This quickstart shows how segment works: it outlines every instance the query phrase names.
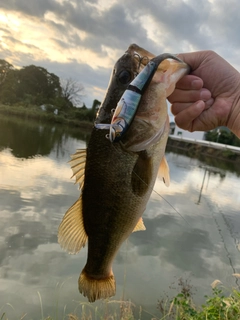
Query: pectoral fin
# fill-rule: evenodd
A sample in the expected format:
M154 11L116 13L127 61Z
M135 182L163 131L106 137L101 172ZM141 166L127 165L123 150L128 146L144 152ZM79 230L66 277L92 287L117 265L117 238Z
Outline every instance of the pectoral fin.
M61 223L58 230L58 241L61 247L65 250L72 254L75 254L80 251L81 248L84 247L87 241L87 235L84 228L82 212L82 197L80 197L68 210L65 214Z
M132 189L135 195L142 196L145 194L148 189L149 183L151 179L152 175L152 158L148 156L147 152L145 151L141 151L133 169L131 181Z
M137 224L132 232L141 231L145 231L146 229L146 227L145 226L142 218L140 218Z
M170 181L169 168L167 161L165 157L165 155L162 159L161 163L160 164L158 173L158 177L163 180L163 181L167 187L170 185Z

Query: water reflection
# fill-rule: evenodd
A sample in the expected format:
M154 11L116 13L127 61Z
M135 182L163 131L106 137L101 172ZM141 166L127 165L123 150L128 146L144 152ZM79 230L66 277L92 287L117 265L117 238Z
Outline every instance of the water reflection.
M238 176L240 176L240 167L238 162L230 161L225 161L221 160L217 157L214 157L214 152L212 156L207 155L203 153L197 153L192 152L191 147L190 149L186 149L176 148L170 145L167 145L167 149L166 147L167 152L172 152L176 155L177 154L186 156L192 159L196 158L199 161L214 168L217 168L233 172Z
M53 125L39 123L38 125L30 119L22 119L5 117L1 115L0 126L0 150L6 148L10 148L15 157L24 158L28 158L37 155L41 155L43 156L48 155L55 147L57 156L61 156L63 151L62 146L66 144L69 138L75 138L87 141L89 137L89 132L84 132L77 128L73 129L66 128L65 126L59 125L51 126Z
M79 301L87 301L78 293L77 280L86 259L86 248L75 256L69 255L62 251L57 242L57 228L65 212L79 196L79 190L70 179L71 171L67 162L76 149L85 147L85 140L65 128L56 127L54 130L29 123L0 119L0 220L0 309L4 304L9 318L18 318L26 312L28 319L37 315L40 319L40 294L45 316L55 314L58 303L59 317L63 315L65 305L65 313L73 312ZM168 189L158 179L144 215L146 231L134 233L122 247L114 262L114 271L117 283L117 294L114 299L126 298L157 315L157 301L164 291L168 291L169 285L180 277L191 276L192 284L198 288L198 300L210 291L210 283L217 278L227 285L239 285L231 275L240 272L239 246L240 236L240 215L239 177L232 168L226 170L226 164L219 168L208 161L204 162L173 152L168 152L167 157L171 172L171 184ZM6 303L13 305L15 310L8 307Z
M199 198L198 199L197 204L200 204L201 200L201 198L203 190L205 183L206 175L207 177L207 187L210 180L211 173L212 174L217 175L219 174L221 180L224 180L226 173L211 167L201 166L204 170L204 173L202 183L199 194Z

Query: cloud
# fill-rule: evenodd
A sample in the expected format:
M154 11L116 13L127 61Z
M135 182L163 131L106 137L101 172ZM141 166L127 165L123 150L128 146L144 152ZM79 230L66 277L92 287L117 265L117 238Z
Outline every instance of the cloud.
M19 12L28 15L36 17L40 17L43 16L46 11L51 10L55 10L53 9L60 5L57 1L51 0L43 0L40 2L36 0L31 1L31 5L28 4L30 3L26 0L18 1L11 0L7 1L1 0L0 3L0 7L8 11Z
M93 98L102 99L108 82L112 66L123 53L131 43L136 43L150 51L156 54L167 52L177 53L185 51L191 51L209 49L216 51L236 67L240 69L239 56L240 52L239 25L238 13L240 9L240 3L235 0L226 1L204 0L195 1L183 0L156 1L152 0L112 1L100 0L88 1L84 0L78 1L46 0L41 1L33 0L30 5L28 0L16 1L12 0L6 1L0 0L0 20L1 24L0 35L0 53L2 58L17 66L32 64L48 67L57 75L64 78L73 77L86 87L87 106Z

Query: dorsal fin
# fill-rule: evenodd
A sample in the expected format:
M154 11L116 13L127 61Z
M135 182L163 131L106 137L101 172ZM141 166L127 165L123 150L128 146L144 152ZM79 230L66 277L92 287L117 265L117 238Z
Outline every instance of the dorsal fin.
M146 227L145 226L142 218L140 218L137 224L132 232L141 231L147 230L146 229Z
M162 160L159 167L158 173L158 177L163 180L163 181L167 187L170 185L170 180L169 167L166 159L165 156L162 159Z
M65 250L72 254L75 254L80 251L81 248L84 247L87 241L87 235L84 227L82 211L82 197L80 197L68 210L65 214L59 227L58 232L58 241L61 247Z
M78 183L79 183L79 188L81 189L83 188L84 178L85 169L86 157L86 149L79 149L72 155L71 156L71 160L68 162L70 163L73 174L71 178L74 177L75 177L75 184Z

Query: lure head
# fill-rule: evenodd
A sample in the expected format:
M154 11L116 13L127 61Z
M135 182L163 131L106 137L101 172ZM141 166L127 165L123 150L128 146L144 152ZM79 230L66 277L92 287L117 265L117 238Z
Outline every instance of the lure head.
M183 75L189 71L181 60L170 54L163 54L157 57L134 44L129 46L128 50L115 64L105 98L99 109L95 124L95 129L107 129L109 133L108 132L107 136L111 142L117 142L121 140L122 146L129 149L127 142L131 144L138 144L137 140L149 140L146 136L156 137L154 141L158 138L159 134L154 132L159 130L164 126L167 115L166 97L173 91L176 81ZM153 79L146 70L152 70ZM113 116L112 109L116 109ZM147 123L147 129L143 126ZM143 132L139 134L141 127ZM179 74L178 68L182 69ZM136 122L136 115L139 120ZM167 60L172 58L172 61ZM153 103L153 96L155 102Z
M118 142L126 132L132 122L137 111L138 106L142 95L151 81L152 78L158 66L155 62L150 61L143 69L130 83L127 88L118 102L113 114L109 128L109 133L107 136L111 142ZM106 125L95 123L95 127L105 129L109 127L106 123ZM147 61L146 59L142 59L138 55L134 54L140 61L144 60Z
M112 121L112 109L116 110L118 102L119 102L123 94L128 87L131 82L136 76L139 72L139 68L141 68L141 65L139 55L135 55L135 48L129 48L117 61L114 66L112 72L106 93L102 103L98 111L96 119L95 124L110 124Z

